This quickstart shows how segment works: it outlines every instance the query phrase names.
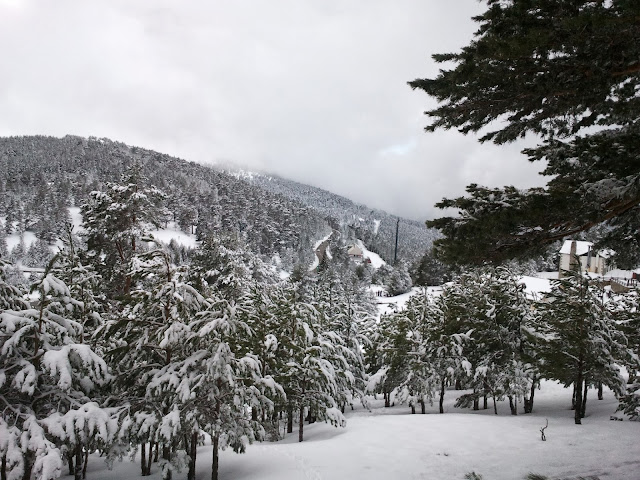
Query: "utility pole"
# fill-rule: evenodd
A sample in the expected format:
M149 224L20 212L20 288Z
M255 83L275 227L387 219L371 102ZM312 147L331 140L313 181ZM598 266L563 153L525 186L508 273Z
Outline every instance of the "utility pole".
M397 263L398 243L399 229L399 224L400 220L401 219L397 218L396 231L395 245L394 260L394 267Z

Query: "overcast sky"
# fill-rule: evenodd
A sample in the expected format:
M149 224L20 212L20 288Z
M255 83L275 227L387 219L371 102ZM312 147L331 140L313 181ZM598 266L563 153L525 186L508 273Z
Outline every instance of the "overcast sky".
M541 165L531 165L518 153L524 145L479 145L476 136L450 132L424 133L425 110L433 105L423 92L410 90L406 81L437 74L430 55L457 50L469 42L476 27L470 18L483 10L484 4L471 0L94 0L0 0L0 135L43 134L105 137L203 163L232 162L324 188L362 203L421 221L439 215L432 205L444 196L460 196L471 182L493 186L542 184L535 176Z

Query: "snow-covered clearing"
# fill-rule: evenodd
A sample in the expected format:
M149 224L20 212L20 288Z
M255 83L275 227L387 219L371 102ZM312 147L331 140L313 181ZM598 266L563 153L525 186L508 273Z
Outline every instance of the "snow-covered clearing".
M178 244L188 248L197 248L197 243L196 236L192 234L188 234L181 231L171 221L166 228L154 230L150 231L150 234L157 240L165 244L169 244L173 240Z
M423 291L424 287L413 287L409 292L396 296L390 297L382 296L378 297L377 292L386 292L385 287L378 285L371 285L370 290L376 297L379 315L394 313L392 312L403 310L410 297ZM426 287L428 293L437 295L442 292L442 287Z
M363 257L368 258L371 262L372 267L377 268L375 269L379 268L387 263L377 254L368 250L359 238L356 243L363 253Z
M71 218L72 223L73 227L73 230L76 234L84 232L83 224L83 220L80 208L78 207L69 207L68 211Z
M525 294L531 298L541 298L543 294L551 291L551 281L548 279L528 276L524 276L520 279L519 283L524 284L525 288Z
M373 407L370 413L357 404L355 411L346 411L348 423L346 428L338 429L323 423L305 425L305 441L298 444L296 430L280 442L253 444L242 456L226 450L220 457L220 480L293 480L306 479L323 480L357 479L378 480L405 479L463 479L465 474L472 471L482 475L485 480L517 480L532 472L559 478L598 476L602 479L638 480L640 468L640 422L610 421L609 417L614 414L617 403L611 392L605 391L605 400L595 400L595 392L591 389L583 425L574 425L573 413L569 408L571 391L553 382L545 382L536 394L533 414L510 416L507 402L498 402L498 417L489 409L476 412L453 408L454 399L462 392L448 391L445 398L445 414L437 414L437 405L427 408L427 415L411 415L406 404L384 409L381 399L372 401ZM106 470L103 460L97 457L90 460L88 480L134 479L140 476L137 462L116 463L113 471ZM197 475L198 480L210 479L211 449L209 445L199 448ZM540 429L548 419L549 425L546 431L547 441L541 441ZM161 478L154 464L152 480Z

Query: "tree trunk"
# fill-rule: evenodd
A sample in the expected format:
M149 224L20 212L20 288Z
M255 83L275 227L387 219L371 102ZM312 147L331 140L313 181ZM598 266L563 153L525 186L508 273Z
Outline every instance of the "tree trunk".
M509 403L510 407L511 415L516 415L518 414L517 409L517 399L513 399L515 398L511 395L508 395Z
M147 471L146 450L146 442L141 443L141 476L146 476L148 475ZM151 453L150 451L150 455L151 457Z
M153 444L154 450L154 455L153 462L157 463L159 459L159 442L151 443L152 446Z
M0 469L0 480L7 480L7 465L6 454L2 456L2 459Z
M588 384L587 379L585 379L584 384L584 388L582 401L581 408L581 412L580 414L581 418L584 418L586 413L586 408L588 389Z
M574 382L573 386L572 401L572 410L575 410L576 406L576 391L577 391L576 387L576 383Z
M162 451L162 458L168 462L170 462L171 458L171 446L167 444L163 444ZM172 480L172 472L170 469L166 471L167 475L164 480Z
M22 480L31 480L31 475L35 459L33 454L29 452L27 452L24 456L24 470L22 478Z
M215 433L212 442L213 443L212 450L212 467L211 480L218 480L218 470L219 460L218 456L219 454L218 450L219 442L219 438L218 433Z
M462 390L461 380L458 378L456 378L455 383L455 390Z
M189 453L189 461L188 474L187 476L188 480L195 480L195 474L196 460L197 450L198 432L192 433L190 441L185 434L185 448Z
M151 475L151 468L153 457L152 452L154 449L154 445L155 447L155 460L157 463L158 449L158 442L154 443L152 440L149 444L149 453L147 461L147 475Z
M303 442L303 437L304 417L304 406L300 405L299 416L299 432L298 439L299 437L299 442Z
M494 411L495 416L496 415L498 415L497 406L496 398L495 395L492 395Z
M411 413L414 414L416 413L415 404L413 403L412 402L410 406L411 408Z
M388 392L383 392L385 404L385 407L390 407L390 393Z
M421 401L420 399L421 409L421 414L425 414L426 412L425 402L423 398Z
M73 454L69 451L68 451L65 456L66 456L68 467L69 473L67 474L72 475L73 475L75 470L74 465L74 461Z
M79 440L75 448L75 463L74 476L74 480L82 480L83 453L82 445Z
M87 448L84 453L84 459L82 473L82 478L83 480L86 479L87 468L88 466L89 453L89 449Z
M602 382L598 382L598 400L603 400L603 386Z
M582 385L583 387L582 371L583 370L579 369L575 384L576 395L575 396L575 411L574 415L575 425L581 425L582 399Z
M536 384L537 379L536 378L534 374L532 381L532 385L530 391L530 397L524 399L524 412L525 414L534 412L533 411L534 399Z
M446 380L444 376L441 380L441 386L439 404L439 413L443 414L444 413L443 404L445 392Z
M288 404L287 409L287 433L292 433L293 429L293 406L292 404Z
M473 408L474 411L478 411L479 409L479 398L478 393L476 389L474 389Z

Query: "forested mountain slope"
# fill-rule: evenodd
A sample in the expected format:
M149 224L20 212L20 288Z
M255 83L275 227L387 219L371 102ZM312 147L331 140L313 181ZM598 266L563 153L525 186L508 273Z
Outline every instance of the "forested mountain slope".
M359 205L345 198L317 188L273 176L247 175L222 170L106 139L75 137L24 136L0 138L0 215L6 218L5 233L29 231L35 233L37 237L51 243L61 236L70 206L80 206L85 202L90 191L102 189L107 182L117 182L125 170L134 162L139 163L148 182L166 193L164 222L174 221L184 232L196 232L200 239L212 230L236 236L254 252L264 257L279 255L287 268L312 260L314 242L334 229L340 230L343 242L359 238L373 251L389 261L393 260L395 241L396 218L384 212ZM419 222L400 219L399 258L412 262L430 246L435 233Z
M333 227L341 232L345 242L357 238L361 239L369 249L380 255L390 263L394 258L397 217L386 212L358 204L346 198L319 188L289 180L273 175L245 171L229 167L229 173L243 179L267 191L278 194L299 202L316 210L328 219ZM429 229L421 222L399 218L398 257L412 263L424 254L438 234L436 229Z
M39 136L0 138L0 216L6 217L9 228L34 231L39 238L53 241L62 234L69 206L79 206L87 200L89 191L102 189L106 182L117 182L125 170L134 162L138 162L148 183L160 189L167 195L165 221L174 221L185 231L196 231L199 237L204 237L208 231L221 231L228 235L236 234L252 251L266 257L277 253L290 264L311 260L313 241L329 232L330 228L324 218L314 210L279 194L259 189L242 180L212 168L148 150L105 139L70 137L58 138Z

